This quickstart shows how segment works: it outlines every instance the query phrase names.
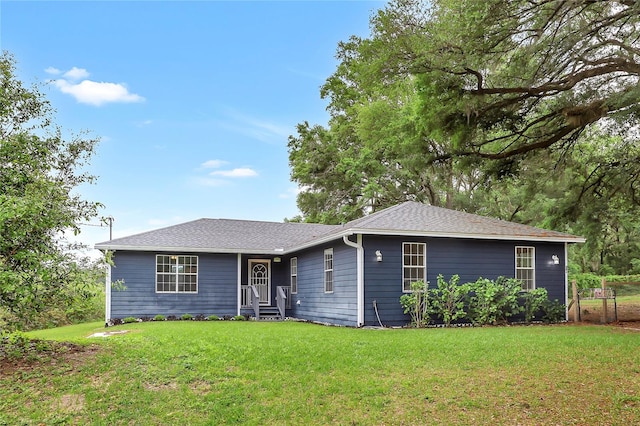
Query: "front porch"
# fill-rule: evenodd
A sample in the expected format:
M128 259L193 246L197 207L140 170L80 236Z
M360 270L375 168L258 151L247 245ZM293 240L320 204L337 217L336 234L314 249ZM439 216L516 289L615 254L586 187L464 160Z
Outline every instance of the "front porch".
M265 301L261 296L259 287L254 285L241 285L240 298L240 313L244 315L247 314L252 316L257 320L283 320L286 316L287 310L291 309L291 286L276 286L275 307Z

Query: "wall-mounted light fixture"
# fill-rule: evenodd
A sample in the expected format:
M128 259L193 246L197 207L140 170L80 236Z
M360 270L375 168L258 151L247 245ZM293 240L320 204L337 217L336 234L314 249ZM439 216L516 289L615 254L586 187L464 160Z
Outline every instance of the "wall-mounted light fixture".
M378 262L382 262L383 258L382 254L380 250L376 250L375 255L376 253L376 261Z
M552 255L552 260L554 265L558 265L560 262L559 258L556 254Z
M274 257L274 263L278 263L281 262L281 257Z

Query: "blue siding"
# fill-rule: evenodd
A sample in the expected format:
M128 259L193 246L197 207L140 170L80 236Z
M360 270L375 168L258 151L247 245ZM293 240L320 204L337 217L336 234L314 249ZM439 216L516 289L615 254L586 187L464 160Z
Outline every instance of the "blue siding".
M296 254L298 261L298 294L292 295L292 308L289 315L296 318L340 325L355 326L357 321L356 286L356 250L348 246L340 239L320 247L304 251ZM334 293L324 293L324 251L328 248L333 248L334 268ZM286 262L286 274L290 273L289 256ZM287 275L284 285L289 285L289 280Z
M427 258L427 280L435 287L438 274L442 274L448 280L453 274L459 274L461 283L476 281L480 277L494 279L500 276L515 277L515 246L535 246L536 268L536 286L547 288L550 299L557 299L562 303L566 302L564 274L564 243L538 243L442 238L425 238L364 236L363 243L365 250L365 325L378 324L372 302L376 301L381 321L386 325L403 325L409 322L409 315L403 314L399 299L402 294L402 242L426 242ZM550 258L554 253L561 258L561 265L553 265ZM380 250L383 255L383 262L376 262L375 250Z
M111 318L154 316L158 314L179 316L186 313L194 315L235 315L237 311L237 256L233 254L192 254L198 256L198 293L156 293L155 290L156 252L135 252L117 251L114 255L115 266L112 270L112 281L123 279L126 291L112 291ZM190 254L188 253L171 253L175 254Z
M398 300L402 294L402 242L425 242L427 249L427 280L435 286L437 274L443 274L447 280L454 274L460 275L462 283L474 281L479 277L494 279L499 276L513 277L515 273L515 246L533 246L536 250L536 286L547 288L550 298L566 303L564 275L564 243L539 243L441 238L418 238L364 235L363 240L364 250L365 286L364 305L366 325L376 325L377 321L373 307L373 300L377 303L381 321L386 325L405 325L410 319L403 312ZM193 254L199 257L198 294L168 294L155 292L155 252L137 252L117 251L114 256L116 268L112 268L112 280L124 279L126 291L112 291L112 318L153 316L158 314L179 316L185 313L211 315L235 315L237 311L237 254ZM281 262L273 262L274 256L243 255L241 259L242 284L248 283L248 259L271 259L272 304L275 305L276 286L290 286L290 257L298 257L298 294L291 295L292 308L286 314L301 319L343 325L355 326L357 321L357 287L356 250L339 239L330 243L281 257ZM324 252L325 248L333 248L334 260L334 293L324 293ZM553 265L550 258L555 253L561 260L561 265ZM375 258L376 249L383 253L383 262L377 262Z

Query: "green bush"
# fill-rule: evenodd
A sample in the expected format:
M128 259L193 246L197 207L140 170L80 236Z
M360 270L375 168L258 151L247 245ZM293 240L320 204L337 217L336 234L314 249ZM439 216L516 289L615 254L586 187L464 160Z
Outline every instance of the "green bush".
M166 319L164 315L163 315L157 314L159 315L155 315L153 319L155 321L165 321Z
M411 293L403 294L400 298L400 303L403 308L403 313L411 315L412 326L420 328L428 325L430 321L430 312L428 298L428 282L418 281L411 283Z
M524 304L523 309L525 317L525 322L530 322L534 319L536 314L542 309L544 305L548 300L548 293L546 288L537 288L523 293L522 297L524 300Z
M566 312L565 305L561 303L556 299L553 301L546 299L543 303L541 308L542 312L542 320L547 323L555 323L562 322L565 318Z
M138 322L137 318L133 317L125 317L127 318L123 318L122 321L124 324L131 323L133 323Z
M575 280L578 289L593 288L597 288L601 287L601 283L602 277L591 273L581 273L577 274L573 274L569 276L569 283Z
M465 310L465 300L469 291L469 287L467 284L463 285L459 285L459 275L453 275L448 282L445 280L442 274L439 274L437 278L437 288L429 290L427 298L429 312L440 317L446 326L449 326L451 322L465 317L467 314Z
M523 308L519 304L518 297L522 289L520 280L512 278L499 277L495 280L480 278L474 282L469 284L468 311L468 317L473 324L479 325L496 324L499 322L506 322L508 318L522 312Z
M246 320L245 316L241 315L237 315L232 318L235 320L240 321L244 321Z
M193 318L194 317L190 314L184 314L181 316L181 320L192 320Z
M208 320L216 321L220 319L219 318L216 314L208 316Z

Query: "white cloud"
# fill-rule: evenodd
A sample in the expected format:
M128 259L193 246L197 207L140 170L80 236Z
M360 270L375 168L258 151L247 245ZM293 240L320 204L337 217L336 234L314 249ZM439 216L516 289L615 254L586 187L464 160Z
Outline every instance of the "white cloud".
M210 173L211 176L221 176L225 177L234 178L253 177L258 176L258 173L254 170L250 168L236 168L231 170L225 170L215 171Z
M124 103L141 102L145 99L137 94L130 93L126 87L122 84L103 82L97 82L89 80L83 80L82 82L75 84L68 81L60 79L61 80L54 80L53 84L57 87L64 93L73 96L78 102L98 106L106 103L115 102Z
M77 80L86 79L90 74L86 71L88 70L80 68L74 67L73 68L63 74L64 77L71 80Z
M200 167L203 168L218 168L228 164L228 162L223 160L215 159L213 160L209 160L202 163Z
M212 187L220 187L229 184L229 181L224 180L220 179L201 177L196 177L191 179L192 184L197 186Z
M73 96L77 102L97 106L107 103L126 103L141 102L145 100L142 96L129 92L128 88L122 83L99 82L86 79L90 74L86 69L74 67L64 73L58 69L53 67L48 67L45 72L56 75L62 74L63 78L52 80L49 81L63 93Z

